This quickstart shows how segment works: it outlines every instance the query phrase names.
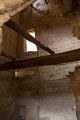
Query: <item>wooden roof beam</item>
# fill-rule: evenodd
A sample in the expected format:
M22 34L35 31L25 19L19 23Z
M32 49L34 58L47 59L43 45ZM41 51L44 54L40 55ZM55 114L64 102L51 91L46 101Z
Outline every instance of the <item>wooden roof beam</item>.
M40 57L32 58L33 59L20 60L16 60L14 63L14 61L3 64L0 65L0 71L7 70L15 69L13 70L18 69L32 67L40 66L51 65L55 65L65 63L77 61L80 61L80 49L75 49L77 50L74 50L62 53L51 55L44 56Z
M34 43L35 44L39 47L51 54L54 54L54 51L50 49L50 48L46 46L39 41L28 33L27 30L23 28L19 25L14 22L15 21L10 20L4 24L8 27L22 36L27 40L29 40L29 41Z

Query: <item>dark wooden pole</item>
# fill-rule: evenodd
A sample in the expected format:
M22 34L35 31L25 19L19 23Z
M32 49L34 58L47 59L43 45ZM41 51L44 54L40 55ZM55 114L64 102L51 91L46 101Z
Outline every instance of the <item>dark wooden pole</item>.
M8 26L8 27L22 36L27 40L29 40L29 41L34 43L35 44L39 47L48 52L51 54L54 54L54 51L52 50L48 47L47 47L44 45L39 41L29 34L26 30L26 29L23 28L19 25L14 22L15 21L10 20L4 24L7 26Z
M32 67L40 66L51 65L55 65L65 63L71 62L78 61L80 60L80 49L75 49L77 50L74 50L62 53L51 55L50 55L39 57L34 58L25 60L17 60L14 62L10 62L3 64L0 65L0 71L6 70L17 69L25 68Z

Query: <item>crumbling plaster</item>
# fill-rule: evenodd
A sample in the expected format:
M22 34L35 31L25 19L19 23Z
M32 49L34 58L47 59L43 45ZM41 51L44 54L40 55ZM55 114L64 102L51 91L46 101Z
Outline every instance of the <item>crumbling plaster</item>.
M36 38L40 41L45 45L49 47L54 51L56 52L54 53L59 53L72 50L75 49L80 48L80 41L77 39L78 38L73 36L72 29L73 29L70 23L70 21L67 21L69 20L61 16L59 12L58 13L58 14L53 17L46 16L48 15L46 14L47 15L38 16L36 15L31 7L27 7L25 11L22 12L21 17L21 25L27 29L32 28L34 28L36 33ZM53 80L67 78L68 74L69 76L69 71L74 71L75 67L76 66L80 65L80 62L72 62L74 63L70 63L59 65L49 66L39 67L39 73L40 75L39 79L43 80L45 80L43 81L48 80L52 81ZM38 49L38 56L40 56L47 55L48 53L39 48ZM28 9L28 12L27 10ZM27 53L26 54L27 56ZM30 69L29 70L30 72ZM26 75L26 72L25 73Z
M73 37L72 30L72 29L71 25L67 22L65 24L65 21L61 20L63 21L54 25L50 24L52 25L47 25L47 27L46 28L41 26L41 31L39 27L38 31L39 29L38 33L36 29L36 36L38 40L39 40L47 46L51 48L54 52L55 50L55 53L59 53L75 49L80 48L80 41L75 37ZM69 71L72 71L76 68L74 67L80 65L80 62L74 62L72 63L65 64L54 66L49 66L39 67L42 78L42 79L46 80L50 80L66 78L69 73ZM39 56L44 55L48 54L45 51L44 53L42 49L39 49Z

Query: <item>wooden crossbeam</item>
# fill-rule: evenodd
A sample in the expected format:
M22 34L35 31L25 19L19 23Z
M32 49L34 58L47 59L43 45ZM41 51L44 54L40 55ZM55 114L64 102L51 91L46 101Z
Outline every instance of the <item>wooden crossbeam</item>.
M51 65L55 65L65 63L71 62L78 61L80 60L80 49L75 49L77 50L74 50L62 53L51 55L44 56L40 57L33 58L31 59L21 60L17 60L14 62L10 62L3 64L0 65L0 71L6 70L17 69L25 68L32 67L40 66Z
M51 54L55 54L53 53L55 52L48 47L43 44L35 38L29 34L26 30L26 29L23 28L19 25L14 22L15 21L10 20L4 24L7 26L8 26L8 27L22 36L27 40L29 40L29 41L34 43L35 44L39 47L48 52Z

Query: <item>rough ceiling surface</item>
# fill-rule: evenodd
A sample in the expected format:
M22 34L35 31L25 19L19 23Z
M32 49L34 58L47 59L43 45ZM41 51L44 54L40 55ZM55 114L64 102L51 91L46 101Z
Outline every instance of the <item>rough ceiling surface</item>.
M32 4L32 7L36 10L34 11L42 12L46 13L45 12L49 13L49 11L51 15L54 15L60 12L58 11L61 11L61 14L64 15L66 14L69 15L69 13L73 12L77 9L79 9L80 5L80 1L78 0L0 0L0 25L1 27L3 23L10 19L10 17L14 15L27 7L27 6Z
M34 1L35 0L0 0L0 25L1 27L3 23L10 19L10 17L14 15L24 9Z

